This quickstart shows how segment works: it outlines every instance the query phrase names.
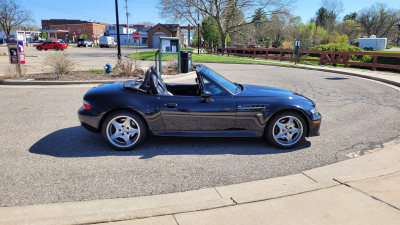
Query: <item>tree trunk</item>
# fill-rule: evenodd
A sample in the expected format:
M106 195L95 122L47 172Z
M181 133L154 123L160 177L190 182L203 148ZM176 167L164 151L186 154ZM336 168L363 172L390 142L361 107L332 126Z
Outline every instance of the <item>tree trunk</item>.
M221 42L222 48L225 48L226 46L226 34L225 33L221 33Z

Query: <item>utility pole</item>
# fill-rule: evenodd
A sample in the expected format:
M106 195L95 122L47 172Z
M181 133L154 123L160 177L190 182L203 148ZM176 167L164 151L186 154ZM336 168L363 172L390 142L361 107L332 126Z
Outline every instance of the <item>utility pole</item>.
M118 54L117 54L119 61L121 58L121 53L120 40L119 23L118 6L118 0L115 0L116 16L116 23L117 23L116 25L117 29L116 27L117 33L117 38Z
M129 31L129 22L128 17L129 19L130 13L128 11L128 0L125 0L126 4L126 8L127 24L127 35L128 47L130 46L130 42Z
M197 8L198 14L198 19L197 23L198 33L198 55L200 52L199 48L200 42L200 28L199 30L200 26L199 14L199 10ZM198 6L198 2L197 0L197 4Z

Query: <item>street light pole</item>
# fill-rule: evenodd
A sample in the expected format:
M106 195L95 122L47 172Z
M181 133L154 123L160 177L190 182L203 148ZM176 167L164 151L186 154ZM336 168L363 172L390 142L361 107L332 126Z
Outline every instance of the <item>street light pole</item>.
M121 53L120 40L119 23L118 6L118 0L115 0L116 16L116 23L117 29L116 27L117 33L117 38L118 54L117 54L119 61L121 58Z
M199 48L200 42L200 32L199 28L200 24L199 15L199 10L197 10L198 12L198 19L197 23L198 33L198 55L200 52ZM197 4L198 6L198 2L197 0Z

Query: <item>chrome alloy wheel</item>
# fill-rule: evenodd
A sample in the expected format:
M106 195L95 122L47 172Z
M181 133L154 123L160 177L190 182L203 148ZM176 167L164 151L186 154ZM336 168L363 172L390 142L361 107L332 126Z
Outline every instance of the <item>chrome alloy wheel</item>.
M140 128L137 122L132 118L128 116L119 116L114 118L108 123L107 128L107 137L112 144L118 147L126 148L127 147L131 146L136 143L139 139L140 135Z
M276 141L280 144L286 146L292 145L298 142L302 136L303 132L303 126L300 120L295 117L291 116L285 116L281 118L274 124L272 131L272 134L275 140Z

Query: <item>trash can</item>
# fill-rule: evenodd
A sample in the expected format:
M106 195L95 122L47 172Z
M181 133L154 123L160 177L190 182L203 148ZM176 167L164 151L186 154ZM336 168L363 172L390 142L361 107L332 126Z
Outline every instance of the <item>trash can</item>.
M180 52L181 56L181 73L187 73L191 71L192 71L192 52L190 51L182 51Z

